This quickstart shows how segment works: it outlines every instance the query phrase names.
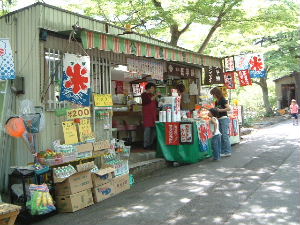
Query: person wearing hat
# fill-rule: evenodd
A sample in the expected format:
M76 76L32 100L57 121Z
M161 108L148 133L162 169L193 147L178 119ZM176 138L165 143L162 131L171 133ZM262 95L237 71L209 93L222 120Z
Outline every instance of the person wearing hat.
M299 107L295 99L292 99L290 107L290 112L293 119L293 125L296 125L297 127L298 123L298 115Z

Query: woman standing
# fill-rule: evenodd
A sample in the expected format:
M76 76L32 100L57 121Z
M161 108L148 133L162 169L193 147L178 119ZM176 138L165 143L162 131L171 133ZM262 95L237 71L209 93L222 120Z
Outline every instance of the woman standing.
M229 128L230 120L227 114L228 111L230 111L230 107L227 100L225 98L220 88L216 87L209 92L216 99L215 103L215 107L218 109L219 115L218 119L219 123L219 128L221 135L221 156L226 157L231 156L231 145L229 137Z

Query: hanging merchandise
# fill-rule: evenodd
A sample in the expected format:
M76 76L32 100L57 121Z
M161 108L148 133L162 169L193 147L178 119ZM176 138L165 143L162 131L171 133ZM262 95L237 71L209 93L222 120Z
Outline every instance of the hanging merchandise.
M90 56L78 56L71 54L65 53L63 61L63 78L60 96L60 101L69 101L80 105L89 106L90 104Z
M250 77L253 78L263 78L267 76L267 71L266 73L265 66L263 56L264 55L258 54L253 54L250 58L249 62L250 68Z
M240 85L241 86L245 86L252 85L252 79L251 79L249 70L242 70L237 72L238 74Z
M0 39L0 80L6 80L15 79L16 77L14 65L12 50L10 44L9 39L1 38Z
M186 123L180 123L180 144L193 144L193 123L189 123L185 122Z
M247 70L249 69L249 55L237 55L239 56L234 56L234 60L235 68L236 71Z
M172 123L167 122L166 125L166 144L169 145L179 145L180 143L180 129L179 127L180 123L174 122L170 122Z
M189 93L191 95L199 95L199 91L196 83L194 81L190 84Z
M51 212L57 209L55 207L53 201L53 200L49 192L49 190L46 184L38 185L32 184L31 183L29 187L31 199L26 204L27 208L30 210L31 215L43 215Z
M235 72L228 72L224 73L224 79L225 85L227 88L228 89L235 89Z
M232 56L230 57L228 57L224 58L224 64L225 72L227 72L234 71L235 69L234 61L234 57Z
M118 94L124 94L124 82L122 81L115 81L115 91L116 89L115 93Z

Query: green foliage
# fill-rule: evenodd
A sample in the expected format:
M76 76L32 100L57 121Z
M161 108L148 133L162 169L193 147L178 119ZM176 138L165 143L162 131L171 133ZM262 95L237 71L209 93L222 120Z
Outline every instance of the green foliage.
M0 0L0 16L2 16L10 12L11 7L15 4L17 0Z

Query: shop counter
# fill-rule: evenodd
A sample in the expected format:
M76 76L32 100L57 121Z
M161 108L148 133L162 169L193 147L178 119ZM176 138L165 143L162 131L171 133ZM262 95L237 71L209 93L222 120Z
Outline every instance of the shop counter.
M172 161L182 163L194 163L198 162L203 159L208 158L212 156L211 139L208 140L208 150L204 152L202 146L199 142L198 134L196 124L197 123L193 122L193 133L194 139L192 144L170 145L166 145L166 137L165 133L166 127L166 123L158 122L156 124L157 139L157 143L156 156L159 157L163 157L168 161Z
M182 163L194 163L198 162L203 159L207 158L212 157L211 139L208 139L207 143L207 147L206 152L203 148L203 145L199 140L196 122L192 122L193 126L193 144L167 145L166 142L166 123L160 122L156 122L157 142L156 157L164 157L168 161L172 161ZM231 118L230 123L230 140L231 144L236 144L240 142L239 129L238 120L234 118Z

